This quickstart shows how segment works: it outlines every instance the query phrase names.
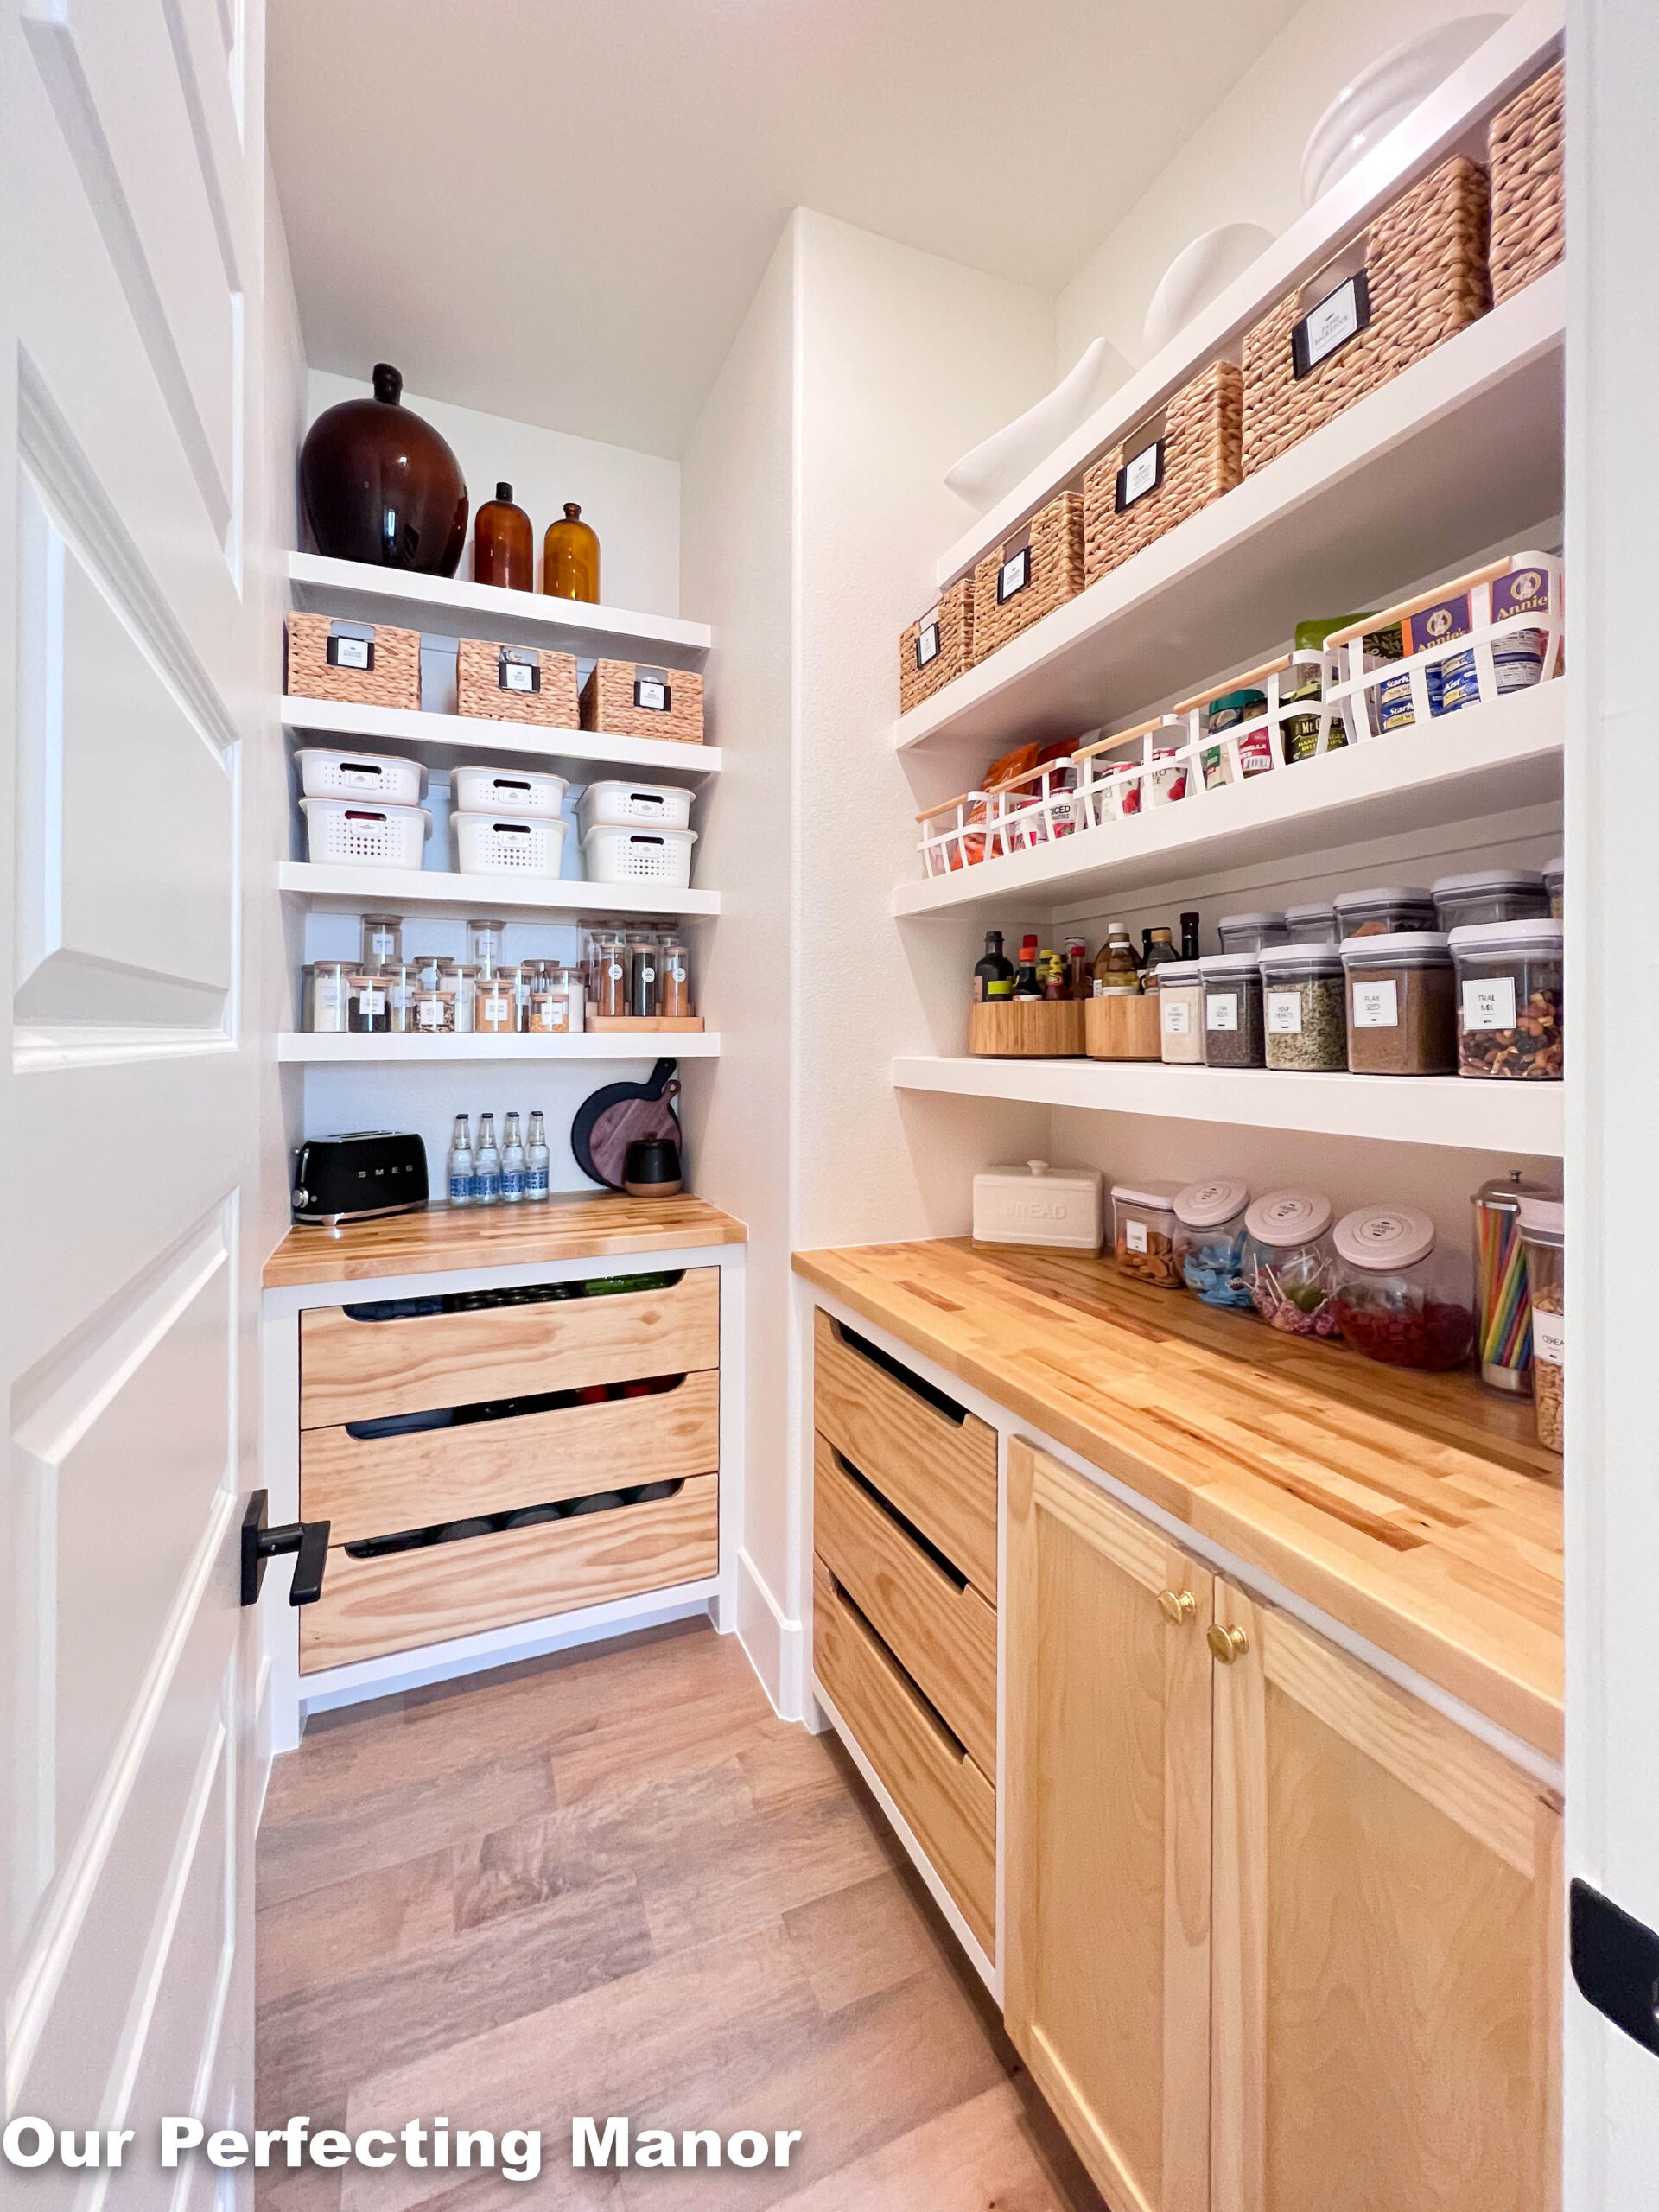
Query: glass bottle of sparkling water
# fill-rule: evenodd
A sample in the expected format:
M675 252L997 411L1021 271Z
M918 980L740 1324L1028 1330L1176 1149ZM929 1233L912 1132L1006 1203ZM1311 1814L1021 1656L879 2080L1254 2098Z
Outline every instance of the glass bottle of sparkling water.
M531 1115L528 1141L525 1150L525 1197L531 1200L545 1200L550 1195L550 1154L545 1137L543 1113L534 1109Z
M493 1205L500 1202L502 1196L502 1162L495 1135L493 1113L486 1112L480 1115L472 1188L474 1204Z
M455 1117L448 1164L448 1202L453 1206L464 1206L473 1202L474 1161L467 1115L459 1113Z
M504 1203L521 1203L525 1196L525 1154L519 1116L517 1112L509 1112L505 1118L501 1157L501 1196Z

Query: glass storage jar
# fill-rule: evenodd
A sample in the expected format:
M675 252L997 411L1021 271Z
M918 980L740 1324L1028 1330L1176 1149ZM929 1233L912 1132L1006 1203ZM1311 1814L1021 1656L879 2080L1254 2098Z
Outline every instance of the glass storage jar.
M446 960L441 965L435 983L435 988L450 991L454 1000L456 1034L474 1033L475 996L479 971L475 964Z
M387 1033L390 1027L390 1011L385 980L378 972L356 972L350 976L348 983L348 1029L351 1033Z
M1454 1071L1457 1065L1456 1004L1452 961L1445 935L1427 931L1344 939L1339 950L1345 974L1349 1068L1357 1073L1411 1076L1440 1075Z
M1173 1202L1182 1186L1176 1182L1154 1181L1112 1186L1115 1256L1121 1270L1137 1280L1161 1287L1179 1288L1182 1280L1174 1250L1176 1224Z
M1435 1224L1426 1212L1413 1207L1372 1206L1357 1210L1338 1222L1334 1233L1337 1278L1337 1316L1344 1338L1363 1355L1389 1365L1443 1372L1465 1364L1474 1343L1475 1327L1470 1268L1459 1255L1438 1249Z
M1292 1334L1332 1338L1338 1333L1335 1306L1335 1253L1330 1233L1333 1210L1328 1198L1317 1193L1282 1188L1255 1199L1247 1210L1243 1274L1256 1312L1272 1325Z
M1287 916L1279 910L1235 913L1220 917L1217 925L1220 950L1224 954L1260 950L1263 946L1285 943L1287 938Z
M1339 893L1333 901L1339 940L1358 936L1389 935L1437 931L1438 922L1433 893L1426 888L1413 887L1385 887Z
M1560 1201L1526 1197L1521 1202L1521 1231L1525 1250L1532 1314L1533 1376L1537 1440L1543 1447L1560 1454L1564 1449L1564 1207Z
M1484 1182L1472 1197L1477 1298L1478 1351L1482 1384L1506 1395L1529 1395L1532 1389L1531 1316L1520 1214L1522 1200L1535 1198L1560 1199L1560 1191L1547 1182L1528 1180L1518 1167Z
M655 934L639 933L628 940L629 967L627 1013L634 1019L654 1019L660 1014L658 989L658 944Z
M1465 1077L1560 1081L1563 1071L1563 924L1546 918L1460 928L1451 934L1450 944L1457 979L1458 1072Z
M504 963L505 923L499 918L469 918L467 924L467 962L486 976Z
M686 946L671 935L659 946L661 1012L664 1019L691 1019L693 1011L690 990L689 955Z
M474 1032L481 1035L499 1036L518 1033L520 1025L516 970L503 970L489 976L480 976L474 995Z
M348 1030L351 969L347 963L336 961L318 962L306 969L304 1024L307 1030L318 1033L344 1033Z
M419 988L419 968L413 963L399 962L382 968L379 974L386 992L389 1032L395 1034L407 1033L415 1027L412 1009L413 999Z
M1241 1179L1213 1176L1186 1185L1175 1198L1175 1258L1185 1287L1206 1304L1223 1308L1249 1310L1254 1301L1243 1273L1249 1189Z
M629 1012L629 953L626 939L619 934L602 935L594 939L593 999L596 1015L605 1019L626 1018Z
M1204 1058L1203 987L1198 959L1165 963L1160 972L1159 998L1161 1061L1172 1064L1202 1064Z
M1334 906L1327 902L1312 902L1294 906L1284 911L1287 941L1294 944L1338 944L1338 936Z
M1549 912L1552 918L1560 920L1564 918L1564 883L1565 866L1564 856L1558 855L1547 862L1542 871L1549 902Z
M543 963L531 987L528 1001L526 1028L531 1033L543 1035L568 1033L569 1027L569 1001L564 969L558 963Z
M372 972L404 963L403 932L404 918L396 914L365 913L361 918L361 950L360 968L363 972Z
M1259 1068L1264 1065L1262 981L1257 953L1242 952L1205 956L1199 963L1203 990L1205 1065L1212 1068Z
M1439 930L1448 933L1456 928L1548 916L1550 900L1543 875L1539 871L1494 868L1440 878L1432 887Z
M456 1027L456 1003L454 990L435 986L429 988L417 985L410 997L409 1028L414 1033L423 1035L454 1034Z
M1264 948L1259 957L1262 991L1265 1064L1271 1071L1341 1071L1348 1066L1344 976L1341 957L1335 945L1295 944Z

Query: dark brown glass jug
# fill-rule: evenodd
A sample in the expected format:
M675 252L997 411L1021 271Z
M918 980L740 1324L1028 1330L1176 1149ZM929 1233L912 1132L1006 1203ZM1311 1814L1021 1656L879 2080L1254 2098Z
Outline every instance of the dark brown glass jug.
M600 600L600 543L592 527L582 521L579 504L565 503L563 519L550 525L544 537L543 594L595 604Z
M465 543L469 500L461 467L449 445L434 428L401 404L402 378L397 368L380 363L373 370L373 397L345 401L327 410L313 423L302 448L299 467L302 515L312 546L325 556L448 577L454 575Z
M474 581L502 588L534 591L534 548L532 527L527 512L513 503L512 484L503 481L497 484L495 499L480 506L475 522Z

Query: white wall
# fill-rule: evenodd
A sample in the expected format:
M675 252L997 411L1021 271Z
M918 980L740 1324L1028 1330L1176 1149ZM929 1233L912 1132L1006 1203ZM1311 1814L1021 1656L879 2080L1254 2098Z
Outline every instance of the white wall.
M467 485L471 505L467 543L458 574L472 575L472 526L480 505L493 498L498 480L512 481L517 503L530 515L536 538L538 588L543 534L569 500L576 500L601 539L602 599L608 606L672 616L679 613L679 467L677 461L527 424L406 391L404 402L442 435L456 454ZM308 423L328 405L369 393L369 384L313 369L308 381Z

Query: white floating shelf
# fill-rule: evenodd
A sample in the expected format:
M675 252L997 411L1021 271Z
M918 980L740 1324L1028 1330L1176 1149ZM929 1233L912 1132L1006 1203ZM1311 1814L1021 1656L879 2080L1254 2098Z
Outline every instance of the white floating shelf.
M633 1035L584 1032L573 1036L379 1035L286 1033L277 1035L278 1062L302 1065L448 1063L461 1061L592 1062L718 1058L721 1047L719 1032L645 1032Z
M1218 1070L1151 1063L902 1056L893 1062L892 1078L896 1089L1317 1134L1363 1137L1529 1155L1560 1155L1564 1148L1564 1085L1467 1079Z
M1072 736L1118 721L1276 647L1300 618L1385 604L1390 593L1465 561L1471 549L1513 542L1561 506L1566 270L1558 267L1294 447L898 720L893 741L900 751L924 747L979 764L1020 742Z
M366 905L408 912L495 912L565 918L626 916L694 918L719 914L719 892L616 886L547 878L532 879L289 861L279 865L278 889L303 899L313 910L358 912Z
M550 761L573 771L570 781L590 780L592 770L618 768L683 782L719 773L724 763L720 747L512 723L502 721L284 696L280 704L283 726L302 736L365 741L378 747L392 746L432 766L447 766L480 754L508 756L521 760Z
M293 604L298 610L413 628L433 636L460 636L572 652L582 658L618 658L700 668L713 640L705 624L360 563L292 551L288 561Z
M901 917L1074 901L1098 893L1127 893L1212 869L1304 859L1332 849L1544 803L1560 798L1567 686L1555 680L1438 721L1164 806L1033 849L897 887L892 911Z

